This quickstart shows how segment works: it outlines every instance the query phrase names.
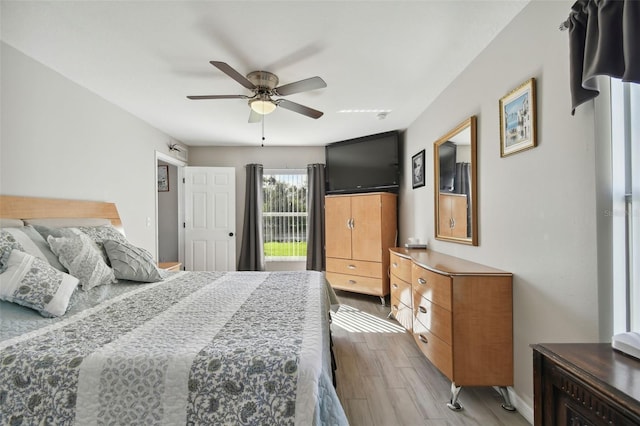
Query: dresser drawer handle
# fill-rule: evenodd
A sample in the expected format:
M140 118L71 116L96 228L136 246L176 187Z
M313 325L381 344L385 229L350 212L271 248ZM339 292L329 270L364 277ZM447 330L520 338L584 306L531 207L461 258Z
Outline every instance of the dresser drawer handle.
M397 289L398 287L399 286L395 283L392 284L392 285L394 289Z
M398 268L398 264L395 262L391 265L395 268Z
M426 285L427 281L422 278L418 278L418 280L417 280L419 284L424 285Z
M396 312L398 310L398 306L396 305L392 305L392 307Z
M421 334L420 333L419 338L423 343L428 344L428 339L424 336Z
M427 309L425 307L421 306L419 306L418 309L421 313L425 314L427 313Z
M356 266L351 264L346 267L351 270L355 270L356 268Z
M355 284L358 283L354 280L351 279L347 281L349 282L347 283L351 284Z

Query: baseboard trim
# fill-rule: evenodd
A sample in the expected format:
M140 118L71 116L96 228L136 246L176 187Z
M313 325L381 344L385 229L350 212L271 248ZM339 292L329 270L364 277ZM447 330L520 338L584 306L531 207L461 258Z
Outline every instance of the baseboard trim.
M519 414L522 415L532 426L534 423L534 419L533 408L522 399L515 391L512 387L507 387L508 394L512 404L516 409ZM493 388L498 392L498 388Z

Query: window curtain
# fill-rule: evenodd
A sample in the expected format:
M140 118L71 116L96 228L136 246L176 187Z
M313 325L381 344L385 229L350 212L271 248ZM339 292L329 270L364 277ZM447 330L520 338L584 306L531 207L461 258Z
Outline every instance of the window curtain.
M263 193L262 189L263 173L263 166L260 164L248 164L246 167L246 183L245 206L243 231L240 256L238 266L238 271L265 271L265 266L263 242L264 242L262 221L263 205Z
M462 163L456 163L454 182L454 193L461 194L466 194L467 202L467 237L471 236L471 217L472 205L471 207L472 200L470 194L471 190L470 185L470 163Z
M570 64L570 87L572 102L572 116L579 105L598 96L599 92L597 77L603 75L622 79L622 81L640 83L640 0L579 0L574 3L568 19L563 25L569 29Z
M325 164L309 164L307 167L308 189L307 210L308 214L307 231L307 253L306 270L324 271L325 267L324 244L325 246L324 231L325 227L324 222L324 206L325 184Z

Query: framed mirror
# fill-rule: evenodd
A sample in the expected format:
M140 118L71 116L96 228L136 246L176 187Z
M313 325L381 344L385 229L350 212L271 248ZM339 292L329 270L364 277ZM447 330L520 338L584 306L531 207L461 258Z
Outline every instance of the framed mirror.
M435 239L478 246L477 195L477 161L476 116L471 116L434 143Z

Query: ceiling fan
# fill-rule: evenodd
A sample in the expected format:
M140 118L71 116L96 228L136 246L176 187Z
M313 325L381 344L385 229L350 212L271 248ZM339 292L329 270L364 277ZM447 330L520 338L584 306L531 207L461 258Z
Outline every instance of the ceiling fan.
M279 79L275 74L265 71L252 71L245 77L225 62L210 61L210 63L246 88L253 92L253 96L243 95L207 95L187 96L188 99L195 100L220 99L247 99L251 110L249 118L250 123L260 122L263 116L274 111L277 106L296 112L314 119L320 118L324 113L311 108L285 99L274 99L273 96L285 96L297 93L323 88L327 86L323 79L318 76L283 85L278 87Z

